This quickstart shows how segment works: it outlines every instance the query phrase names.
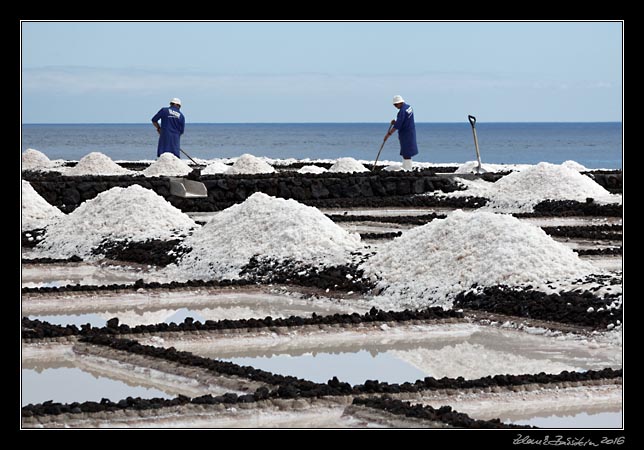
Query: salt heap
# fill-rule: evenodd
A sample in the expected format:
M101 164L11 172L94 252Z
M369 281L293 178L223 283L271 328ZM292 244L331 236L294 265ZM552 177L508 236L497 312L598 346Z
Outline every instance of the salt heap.
M604 203L621 203L621 196L611 194L590 178L566 166L541 162L541 163L507 175L492 183L481 180L458 180L468 188L463 191L452 192L447 196L483 196L491 201L483 208L503 212L531 212L536 204L548 199L555 200L569 200L584 201L588 198L592 198L596 201Z
M38 194L28 181L22 180L22 195L21 199L22 205L22 215L21 230L26 231L40 228L44 228L65 215L60 210L50 204Z
M226 174L251 174L274 173L275 169L265 161L250 154L242 154L228 170Z
M350 173L359 172L368 172L369 170L363 165L359 162L353 158L350 157L338 158L335 163L329 168L328 172L346 172Z
M219 161L214 161L207 165L201 172L202 175L216 174L220 174L225 173L232 167Z
M462 164L456 169L454 173L460 173L458 174L467 173L477 173L478 161L469 161L463 164ZM483 172L489 172L494 170L488 165L486 164L481 164L481 168Z
M383 301L397 307L424 307L430 305L450 307L456 294L468 290L475 284L482 286L504 285L519 286L531 284L535 288L551 292L545 284L560 280L565 283L597 271L594 266L580 259L571 249L549 237L541 228L521 221L513 216L480 211L467 213L457 209L445 219L435 220L425 225L406 231L399 237L379 248L377 253L363 264L365 274L380 277L379 286L385 289Z
M196 226L195 222L156 193L138 185L132 185L126 188L115 187L99 194L93 199L83 202L79 207L59 221L48 227L46 236L35 249L44 252L44 256L55 258L68 258L74 255L84 258L91 256L91 251L105 239L112 241L122 240L143 241L150 239L170 239L188 232Z
M159 156L155 162L142 171L143 175L148 177L167 176L184 176L192 172L192 168L173 154L168 152L164 152Z
M115 163L112 159L100 152L91 152L83 157L75 166L65 170L65 175L75 176L90 175L120 175L131 174L131 171L122 167Z
M578 162L571 160L567 160L560 165L562 165L580 172L586 171L590 170Z
M294 200L276 198L257 191L242 203L234 205L217 214L205 225L183 241L186 247L191 247L192 251L184 255L177 263L177 267L183 276L202 279L217 278L239 278L239 271L255 255L279 260L290 259L306 263L332 265L348 263L349 253L362 247L359 234L350 234L332 221L316 208L304 205Z
M298 170L298 173L307 173L318 174L327 172L327 169L324 168L320 166L314 165L305 165Z
M34 149L30 148L25 150L22 154L22 170L38 170L47 169L53 167L54 165L50 159L43 153Z

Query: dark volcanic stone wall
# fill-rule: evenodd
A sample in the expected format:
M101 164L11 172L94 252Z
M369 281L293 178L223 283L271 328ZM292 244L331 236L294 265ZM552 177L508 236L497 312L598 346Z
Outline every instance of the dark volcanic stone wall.
M208 191L208 198L182 198L171 196L169 190L169 181L167 177L119 176L86 176L66 177L50 173L23 172L23 176L46 201L66 212L72 211L82 202L93 198L99 193L115 187L126 187L133 184L138 184L154 191L165 198L172 204L183 211L216 211L242 201L256 192L263 192L269 195L284 198L291 198L299 201L365 198L378 198L394 196L406 196L439 190L445 193L459 189L451 178L437 177L433 171L427 170L412 173L370 172L350 174L344 173L307 174L291 173L262 174L258 175L214 175L202 176L198 179L204 183Z

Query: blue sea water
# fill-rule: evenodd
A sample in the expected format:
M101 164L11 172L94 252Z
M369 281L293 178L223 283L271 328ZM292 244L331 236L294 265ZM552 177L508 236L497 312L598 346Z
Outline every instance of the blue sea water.
M205 159L235 157L245 153L273 158L290 158L333 159L345 157L367 160L374 160L389 124L363 123L229 124L204 124L188 123L181 141L183 150L193 157ZM483 163L510 164L534 164L542 161L561 163L567 160L574 160L589 168L623 168L622 122L582 123L477 123L476 128ZM44 153L51 159L77 160L92 151L100 151L115 160L155 159L158 135L151 124L23 124L22 129L22 151L32 147ZM469 123L416 123L419 154L413 160L440 163L461 163L476 159L472 129ZM398 139L395 134L385 145L380 156L381 160L400 160Z

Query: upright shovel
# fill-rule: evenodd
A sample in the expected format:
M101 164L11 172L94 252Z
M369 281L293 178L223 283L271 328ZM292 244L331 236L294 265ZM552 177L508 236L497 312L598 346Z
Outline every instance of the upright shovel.
M475 145L476 153L477 157L478 165L476 169L476 173L479 174L483 172L486 172L482 169L481 165L481 161L479 148L476 130L475 127L476 122L476 118L472 115L468 115L468 119L472 127L473 136Z
M378 152L375 160L371 170L374 171L378 160L382 150L386 142L386 138L383 138L383 142ZM393 126L393 124L390 124L387 134L390 132Z

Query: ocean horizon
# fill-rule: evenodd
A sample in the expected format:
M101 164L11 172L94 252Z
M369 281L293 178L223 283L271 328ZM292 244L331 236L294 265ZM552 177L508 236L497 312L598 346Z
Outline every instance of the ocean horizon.
M193 158L210 159L235 157L245 153L277 159L336 159L343 156L370 161L375 158L389 124L373 122L315 122L279 123L258 122L254 123L186 123L186 131L181 140L183 150ZM476 130L483 163L506 164L535 164L542 161L558 164L571 159L589 168L621 169L623 157L622 122L476 122ZM31 147L44 153L51 159L78 160L88 153L98 151L116 160L156 159L157 134L151 123L23 123L21 130L21 151ZM476 159L472 128L468 121L460 122L416 122L419 153L413 160L424 162L445 163L462 163ZM398 140L395 135L387 141L380 156L381 160L400 160Z

